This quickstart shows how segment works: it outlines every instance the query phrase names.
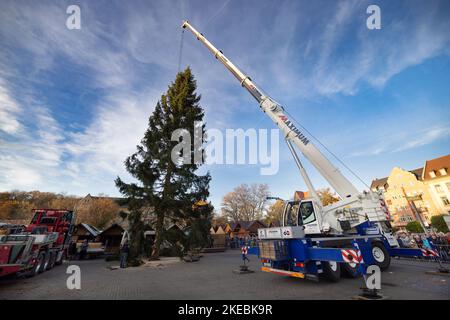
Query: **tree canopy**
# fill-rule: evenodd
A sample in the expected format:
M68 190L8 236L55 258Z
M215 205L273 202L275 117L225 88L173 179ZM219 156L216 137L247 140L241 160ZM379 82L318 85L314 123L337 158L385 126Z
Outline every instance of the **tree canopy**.
M247 221L262 219L267 211L267 197L270 194L269 189L267 184L255 184L249 185L245 184L241 184L225 195L222 201L222 215L227 217L234 221L244 220Z
M131 237L130 256L137 256L142 245L142 227L140 222L143 207L152 207L156 217L155 229L156 237L152 251L152 258L158 258L163 237L165 220L178 221L183 220L189 223L193 215L192 205L201 200L206 200L209 195L209 183L211 178L209 174L200 175L196 172L202 163L195 160L195 155L199 153L203 154L202 147L205 135L205 126L203 122L204 112L199 103L201 96L196 94L196 82L189 67L182 72L178 73L175 80L169 87L166 93L162 95L149 119L148 126L143 138L137 147L137 151L127 158L125 162L126 169L137 182L126 183L119 176L115 182L121 193L128 198L131 211L130 218ZM192 138L200 132L201 140L189 145L189 149L183 148L183 159L189 159L185 162L173 161L173 150L181 141L173 141L173 132L180 129L186 130Z

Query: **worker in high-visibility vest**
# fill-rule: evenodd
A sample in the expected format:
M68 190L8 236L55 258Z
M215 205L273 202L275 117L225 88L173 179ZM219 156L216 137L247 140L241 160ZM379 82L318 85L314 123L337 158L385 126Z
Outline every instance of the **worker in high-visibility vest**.
M242 247L241 251L242 255L242 259L244 263L244 265L246 261L250 262L250 261L247 256L248 250L246 246L245 246L243 247Z

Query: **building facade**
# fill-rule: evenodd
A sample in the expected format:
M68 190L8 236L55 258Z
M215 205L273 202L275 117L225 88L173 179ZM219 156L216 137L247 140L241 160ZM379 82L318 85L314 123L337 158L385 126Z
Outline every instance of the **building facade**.
M374 191L383 191L385 199L393 220L393 226L403 228L410 222L421 218L425 225L429 224L431 217L439 213L434 203L427 186L423 181L422 176L423 167L415 170L408 171L398 167L394 167L389 176L381 179L376 179L372 182L371 189Z
M382 191L391 214L394 226L402 228L409 222L421 219L425 225L429 224L432 216L437 215L450 213L450 176L448 171L450 168L450 155L426 161L424 167L409 171L403 169L395 166L388 177L373 180L371 186L372 191Z
M449 174L450 166L450 154L442 157L426 161L425 164L422 177L425 184L426 184L435 204L440 214L450 214L450 172Z

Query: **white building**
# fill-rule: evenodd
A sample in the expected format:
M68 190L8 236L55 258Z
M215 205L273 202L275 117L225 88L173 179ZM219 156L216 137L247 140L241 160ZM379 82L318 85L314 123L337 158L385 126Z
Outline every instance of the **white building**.
M426 161L422 174L422 178L423 182L427 185L436 207L440 213L445 214L449 214L450 212L450 154L442 157Z

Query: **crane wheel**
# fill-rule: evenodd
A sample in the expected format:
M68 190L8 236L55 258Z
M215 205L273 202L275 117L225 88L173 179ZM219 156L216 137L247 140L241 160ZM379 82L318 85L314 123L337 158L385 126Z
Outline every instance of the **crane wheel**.
M48 270L48 266L50 262L50 253L48 252L49 253L41 252L44 254L44 258L43 263L40 269L42 270L38 271L41 273L47 270Z
M44 265L45 259L45 254L44 252L40 252L31 272L31 276L37 275L38 274L42 272L42 266Z
M375 261L376 265L378 265L382 271L383 271L389 268L391 260L389 253L382 242L373 242L372 245L372 254Z
M323 276L323 277L332 282L338 282L340 279L341 271L341 267L340 263L333 261L322 261L321 266L322 264Z
M354 263L341 263L341 267L342 275L349 278L357 278L362 275L358 273L358 264Z

